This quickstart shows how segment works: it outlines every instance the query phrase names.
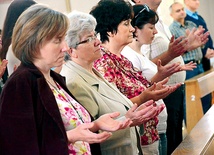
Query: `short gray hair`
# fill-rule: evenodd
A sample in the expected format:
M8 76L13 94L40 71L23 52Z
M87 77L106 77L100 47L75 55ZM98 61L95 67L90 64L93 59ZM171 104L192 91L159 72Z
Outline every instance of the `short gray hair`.
M175 2L171 4L169 8L169 12L172 13L172 9L173 5L178 4L184 5L179 2Z
M77 11L72 11L72 12L68 14L68 16L70 23L68 31L66 37L66 39L68 46L72 48L76 48L77 47L77 43L80 42L80 38L86 33L90 33L90 32L94 31L97 23L95 18L91 15L90 14Z

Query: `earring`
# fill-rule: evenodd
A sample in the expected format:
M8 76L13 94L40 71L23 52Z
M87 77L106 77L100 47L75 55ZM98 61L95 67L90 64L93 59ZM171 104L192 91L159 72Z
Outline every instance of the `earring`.
M135 40L138 41L137 37L139 37L135 35Z

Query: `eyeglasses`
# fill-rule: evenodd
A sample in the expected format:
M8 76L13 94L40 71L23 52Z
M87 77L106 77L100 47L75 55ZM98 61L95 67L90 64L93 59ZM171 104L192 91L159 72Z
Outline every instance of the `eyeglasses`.
M76 43L76 46L78 46L78 45L86 43L91 42L97 39L97 36L95 35L90 37L89 37L85 40L82 41L78 43Z
M147 12L150 12L150 8L145 4L144 5L143 4L144 8L140 10L136 16L134 16L135 20L145 9Z

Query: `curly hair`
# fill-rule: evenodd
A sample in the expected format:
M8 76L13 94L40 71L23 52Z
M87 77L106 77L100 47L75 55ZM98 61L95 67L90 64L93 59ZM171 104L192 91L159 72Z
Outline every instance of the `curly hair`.
M100 34L100 40L103 42L109 41L109 37L108 32L115 33L117 33L118 27L119 24L123 21L134 18L133 17L133 9L131 4L130 3L123 0L102 0L95 6L94 6L90 12L96 19L97 23L97 25L95 29L96 32Z

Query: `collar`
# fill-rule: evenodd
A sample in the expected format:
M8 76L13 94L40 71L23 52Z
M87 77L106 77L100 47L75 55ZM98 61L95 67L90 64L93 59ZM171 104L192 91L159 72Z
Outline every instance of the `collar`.
M198 13L197 12L193 12L189 10L186 8L185 9L186 14L195 19L198 19Z
M190 24L189 23L188 21L184 21L184 25L185 26L181 25L182 24L176 21L173 21L174 25L181 28L181 27L186 28L188 28L186 27Z

